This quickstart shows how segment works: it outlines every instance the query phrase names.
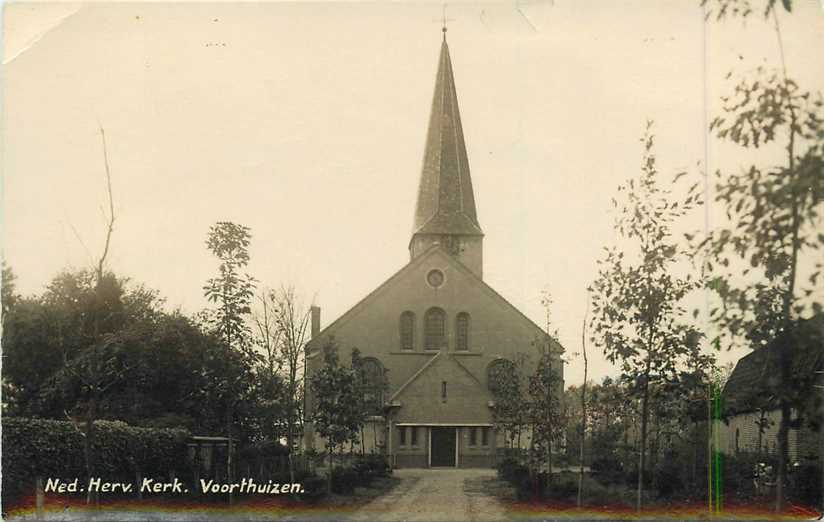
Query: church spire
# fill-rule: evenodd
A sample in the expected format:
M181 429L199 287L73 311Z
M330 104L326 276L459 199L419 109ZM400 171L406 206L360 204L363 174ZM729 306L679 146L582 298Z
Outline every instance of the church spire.
M446 27L444 23L442 43L426 142L415 215L410 251L413 258L432 244L439 243L480 276L480 239L483 233L478 222L466 149L459 111L451 60L446 39Z

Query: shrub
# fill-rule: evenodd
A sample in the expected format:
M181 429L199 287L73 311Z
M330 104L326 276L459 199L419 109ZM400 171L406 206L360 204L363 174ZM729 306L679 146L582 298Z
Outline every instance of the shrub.
M369 454L364 457L364 460L370 473L376 477L384 477L388 476L393 472L386 457L380 454Z
M358 474L352 467L342 467L340 468L334 468L332 472L331 482L332 492L337 494L348 495L353 493L358 480Z
M304 494L299 495L301 499L307 502L313 503L324 497L326 493L326 489L327 485L326 478L316 475L312 475L303 479Z
M759 455L749 452L742 452L735 455L721 455L722 461L722 473L725 492L728 497L733 498L739 501L753 499L756 495L754 483L754 473L756 466L759 462L763 462L769 465L773 466L773 470L777 469L776 462L768 455Z
M510 456L506 456L497 462L497 473L500 478L511 482L516 475L522 474L522 470L527 470L528 475L528 469L514 457Z
M669 454L661 461L653 472L654 476L654 482L657 487L657 492L660 497L664 499L669 499L679 493L683 493L685 484L683 479L684 473L684 467L676 458L674 454Z
M791 472L789 476L790 486L789 490L794 500L806 506L819 506L821 502L822 483L821 470L817 464L811 463L805 463L791 469Z
M86 477L83 436L70 422L39 419L4 417L2 421L2 489L4 506L14 502L22 496L33 493L35 480L37 476L72 480ZM95 423L96 435L94 445L96 457L96 475L112 480L133 481L138 470L146 477L168 477L168 471L179 467L185 456L185 443L190 434L184 430L137 428L118 421L99 421Z
M550 487L546 488L546 474L543 473L539 475L539 492L546 492L547 497L554 500L568 501L570 500L574 501L577 499L578 483L578 477L570 473L564 473L555 477Z
M256 444L244 447L242 450L238 451L238 458L241 459L257 460L262 459L269 459L275 457L285 456L289 454L288 448L284 445L277 441L265 441Z

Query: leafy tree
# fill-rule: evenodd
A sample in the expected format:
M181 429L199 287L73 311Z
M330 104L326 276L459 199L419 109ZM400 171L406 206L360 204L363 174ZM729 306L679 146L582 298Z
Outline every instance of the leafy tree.
M363 431L363 427L367 418L373 415L379 415L383 414L384 398L388 392L387 369L381 366L368 364L361 356L359 348L353 348L351 355L351 367L355 374L355 393L359 401L359 408L363 413L363 421L360 427L361 454L365 453L365 439ZM377 447L377 431L373 431L374 441L373 447Z
M255 287L255 279L247 273L243 272L250 260L248 249L251 239L250 228L229 222L218 222L210 228L206 244L208 248L220 261L218 277L209 279L203 289L207 299L217 305L211 318L215 332L224 340L227 346L234 349L245 350L249 348L251 331L247 323L247 317L251 312L251 304Z
M208 300L217 306L206 319L210 321L214 332L225 344L227 350L226 357L238 359L238 364L232 366L238 371L227 374L217 372L210 374L217 386L218 399L225 404L225 421L229 447L227 454L227 466L230 480L234 474L232 454L233 427L235 420L235 410L243 394L244 385L251 381L246 370L256 358L251 346L251 332L247 322L247 317L251 312L251 302L254 294L255 282L254 278L244 271L250 259L248 249L251 239L249 227L228 222L218 222L210 228L206 243L208 248L220 261L218 277L209 279L203 289Z
M515 361L501 360L491 366L488 377L493 398L492 415L496 428L507 435L509 446L521 449L521 437L528 425L526 391L527 384L525 367L527 358L524 354L518 354Z
M540 357L535 373L528 378L527 398L527 414L531 428L531 435L530 458L534 464L532 468L539 469L545 466L547 470L547 486L551 485L552 479L553 451L562 437L566 424L566 416L561 397L563 383L558 362L554 353L547 351Z
M653 151L652 123L648 122L643 142L645 150L640 177L619 188L619 193L625 194L625 201L619 204L614 198L613 203L617 210L615 229L625 246L606 248L606 255L599 263L598 275L591 288L593 316L590 325L594 341L602 347L607 358L614 363L620 363L623 376L632 382L632 393L641 400L641 417L636 510L641 510L645 479L651 384L674 380L679 365L692 353L698 350L699 333L683 321L684 309L681 301L697 285L691 277L674 275L680 261L686 254L675 241L670 228L673 222L691 209L695 199L688 199L682 203L670 202L670 192L659 187L659 176Z
M721 328L713 342L718 346L742 342L754 349L770 346L776 352L779 370L770 392L776 397L781 414L778 435L779 458L777 467L776 510L783 510L788 458L788 436L793 408L798 407L804 393L802 384L792 374L793 354L798 343L799 321L806 312L821 313L822 307L815 294L822 267L820 259L810 270L806 288L800 280L801 259L819 259L824 237L819 231L824 189L824 114L821 94L804 90L787 72L776 0L768 0L763 10L764 18L772 17L782 66L775 71L761 65L753 73L738 80L731 95L723 98L722 114L713 119L711 126L717 137L746 149L773 149L781 152L783 159L775 165L746 164L739 173L717 173L715 199L726 211L730 224L713 232L700 246L707 257L708 286L720 296L722 305L710 311L710 319ZM745 18L754 11L749 2L726 0L715 11L717 20L731 15ZM790 0L782 0L781 4L788 13L792 6Z
M634 463L632 458L634 441L630 441L630 434L635 432L634 428L637 424L638 415L637 402L625 384L609 377L604 377L601 383L595 384L590 388L589 415L590 421L589 426L591 441L591 468L607 480L616 480L629 470Z
M357 378L354 370L340 365L335 341L331 338L323 348L324 365L317 371L313 373L310 379L310 388L315 398L315 405L312 418L315 428L325 441L329 464L329 470L327 488L331 492L332 455L335 450L347 443L355 441L366 416L362 403L362 397L358 395Z
M0 288L0 301L2 304L2 314L4 318L19 299L20 297L16 291L16 286L15 282L17 278L10 266L8 266L3 260L2 265L2 276Z

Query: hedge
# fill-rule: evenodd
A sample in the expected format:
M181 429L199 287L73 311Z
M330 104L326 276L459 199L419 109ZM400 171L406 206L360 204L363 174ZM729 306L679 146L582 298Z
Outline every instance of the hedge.
M71 422L30 418L4 417L2 421L2 493L4 506L34 492L34 484L37 477L85 481L84 438ZM186 454L186 442L190 435L186 430L139 428L117 421L97 421L95 425L96 433L94 444L96 459L96 475L107 480L133 481L138 470L145 477L167 477L170 470L182 471Z

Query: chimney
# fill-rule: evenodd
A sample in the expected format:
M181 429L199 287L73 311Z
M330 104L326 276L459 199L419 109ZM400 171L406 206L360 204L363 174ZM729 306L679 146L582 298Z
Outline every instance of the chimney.
M319 306L312 305L310 309L311 313L311 338L313 339L317 337L320 332L320 316L321 310Z

